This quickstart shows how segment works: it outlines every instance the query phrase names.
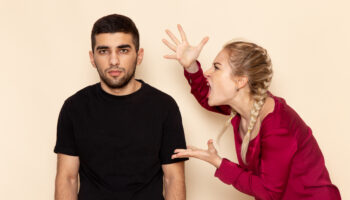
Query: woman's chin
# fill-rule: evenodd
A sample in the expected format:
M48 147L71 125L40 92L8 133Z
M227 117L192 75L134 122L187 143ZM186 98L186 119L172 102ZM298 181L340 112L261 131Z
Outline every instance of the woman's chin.
M217 103L209 98L208 101L208 105L211 106L217 106Z
M219 106L226 105L225 102L218 99L208 97L208 105L212 107L215 106Z

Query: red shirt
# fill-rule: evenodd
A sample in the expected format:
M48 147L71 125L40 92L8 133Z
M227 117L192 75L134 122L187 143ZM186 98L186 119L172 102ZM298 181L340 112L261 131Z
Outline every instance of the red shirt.
M322 200L337 200L341 199L339 191L336 186L332 184L327 171L322 153L313 135L311 130L293 109L287 105L284 99L269 94L275 101L275 109L263 119L259 133L250 143L248 149L246 158L248 163L246 166L242 161L240 152L242 140L239 133L239 124L241 119L239 113L234 117L231 122L233 126L237 157L239 165L224 158L220 166L215 172L215 176L225 183L233 186L240 191L253 196L257 199L272 199L295 200L303 199ZM211 111L217 112L222 114L229 115L231 111L230 106L220 106L212 107L208 105L207 94L209 90L206 79L203 75L201 67L198 72L191 74L185 71L185 76L191 86L191 92L202 106Z

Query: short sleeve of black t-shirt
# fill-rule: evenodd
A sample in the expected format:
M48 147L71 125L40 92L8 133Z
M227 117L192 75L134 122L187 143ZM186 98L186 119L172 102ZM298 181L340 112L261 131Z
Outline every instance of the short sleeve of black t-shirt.
M184 137L184 131L183 129L181 115L178 107L176 103L172 98L169 104L169 109L168 113L164 122L163 133L162 144L160 153L160 157L162 164L168 164L185 160L189 160L187 159L171 159L171 157L174 153L175 148L186 148L185 138Z
M70 109L69 111L70 103L69 99L67 99L63 105L60 112L58 120L57 129L57 136L56 145L54 151L56 153L60 153L69 155L74 156L78 156L77 150L75 142L74 129L73 122L71 116Z

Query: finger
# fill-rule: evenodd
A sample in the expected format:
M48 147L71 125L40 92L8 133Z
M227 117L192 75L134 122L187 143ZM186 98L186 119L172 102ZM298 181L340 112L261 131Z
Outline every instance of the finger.
M198 47L200 50L201 51L205 44L208 42L209 38L210 37L204 37L200 43L199 43Z
M187 149L176 149L175 148L174 153L179 153L187 151Z
M175 52L176 52L177 47L165 39L162 39L162 42L169 48Z
M166 31L166 32L168 35L177 46L178 44L179 46L180 42L174 35L171 31L167 30Z
M196 148L198 147L188 145L187 148L187 149L194 150L198 150L200 148Z
M181 25L179 24L178 23L177 27L180 33L182 41L184 42L188 42L187 41L186 35Z
M171 159L184 158L188 158L192 156L187 155L173 154L171 157Z
M172 54L170 55L164 55L163 57L167 59L177 59L177 58L176 54Z
M173 160L175 158L183 158L190 157L194 157L194 155L193 151L189 150L184 150L186 151L182 151L172 155Z

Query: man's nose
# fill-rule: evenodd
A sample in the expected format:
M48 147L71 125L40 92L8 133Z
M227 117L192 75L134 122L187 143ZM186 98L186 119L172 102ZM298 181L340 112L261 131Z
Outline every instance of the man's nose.
M113 52L110 57L110 64L113 65L119 65L119 58L116 52Z

